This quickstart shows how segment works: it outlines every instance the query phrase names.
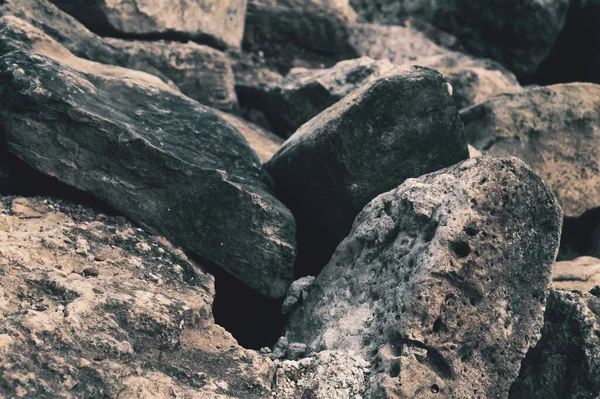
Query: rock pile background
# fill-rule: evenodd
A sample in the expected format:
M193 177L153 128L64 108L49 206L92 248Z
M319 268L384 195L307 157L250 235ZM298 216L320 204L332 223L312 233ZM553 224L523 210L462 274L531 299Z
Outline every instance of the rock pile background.
M8 0L0 1L0 398L396 399L411 398L594 399L600 397L600 158L596 146L600 141L600 7L598 0L451 0L143 0L106 1Z

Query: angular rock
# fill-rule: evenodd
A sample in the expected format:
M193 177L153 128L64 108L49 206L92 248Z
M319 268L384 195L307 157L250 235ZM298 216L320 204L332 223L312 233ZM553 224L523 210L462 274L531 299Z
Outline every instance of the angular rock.
M285 314L289 313L299 302L301 299L305 299L307 297L307 293L310 287L314 283L315 277L311 276L305 276L295 281L291 284L289 288L281 309L282 313Z
M379 78L394 68L393 64L385 60L377 61L365 57L354 60L343 61L328 69L317 69L295 68L280 82L268 83L251 89L238 90L240 104L251 104L252 108L262 112L265 116L274 133L282 137L289 137L302 125L352 92L366 84Z
M341 59L350 58L355 54L348 42L348 26L354 23L357 15L346 0L248 0L248 4L246 24L244 35L244 48L253 51L262 51L269 56L275 56L285 53L292 56L297 49L306 50L313 53L337 56Z
M356 215L372 198L396 186L406 179L434 171L468 158L468 152L460 121L447 84L438 72L415 66L396 69L355 91L302 126L282 147L266 165L276 183L279 196L293 212L297 222L299 253L296 265L298 275L316 275L328 261L338 244L349 232Z
M483 2L475 0L461 0L451 1L429 0L422 1L406 0L349 0L363 21L395 25L402 24L405 18L412 17L423 19L457 37L461 44L473 55L492 59L504 65L521 77L533 75L552 49L563 27L566 17L569 0L550 0L541 2L536 0L494 0Z
M124 0L118 1L102 0L91 2L84 0L51 0L55 5L81 22L92 31L103 36L142 38L174 38L192 40L222 49L230 47L235 49L240 47L243 34L246 8L246 0L185 0L174 2L166 0L147 0L143 2L136 0Z
M556 263L553 267L552 284L553 288L560 289L579 290L584 292L589 291L596 286L600 285L600 259L588 256L584 256L571 261L561 261Z
M21 214L0 213L0 284L2 291L0 298L0 371L0 395L8 397L55 398L148 398L169 399L173 397L222 398L268 397L275 370L272 363L255 352L241 348L229 333L213 322L211 305L215 295L213 278L202 268L162 237L154 236L116 217L104 215L91 208L50 197L16 198L0 197L0 209L14 209L17 205L38 210L35 219ZM88 256L76 254L76 242L82 240L89 244ZM85 269L96 269L99 275L90 279L81 275ZM93 260L103 256L104 262Z
M551 272L559 243L562 214L553 194L541 178L517 158L479 157L416 179L409 179L396 189L377 197L357 216L351 234L338 248L334 256L318 277L304 305L293 313L287 328L288 340L307 343L310 351L342 350L349 354L358 354L373 365L365 397L408 398L471 398L475 395L487 398L507 398L510 385L518 374L520 362L529 348L536 344L543 321L543 309Z
M589 293L585 293L562 290L551 290L548 297L542 336L538 344L527 353L517 380L511 388L510 399L571 399L596 398L600 396L600 319L600 298Z
M257 157L240 134L213 111L186 97L137 80L120 80L76 71L43 56L23 51L13 51L0 58L0 76L3 80L0 96L3 131L9 150L35 168L69 185L89 193L122 212L133 220L158 232L223 268L258 291L270 297L283 297L293 278L295 229L292 215L271 193L271 181Z
M600 192L597 188L600 181L600 156L597 143L600 139L600 85L575 83L571 84L536 88L520 93L499 95L481 104L465 109L461 114L469 142L485 154L500 156L517 156L528 164L547 181L557 197L566 216L578 216L587 210L600 205Z

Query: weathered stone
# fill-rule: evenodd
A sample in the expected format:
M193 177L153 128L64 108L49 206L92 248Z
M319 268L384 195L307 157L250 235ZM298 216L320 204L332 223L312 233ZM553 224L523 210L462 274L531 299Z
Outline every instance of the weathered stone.
M538 344L527 353L517 380L511 388L510 399L571 399L596 398L600 396L600 319L600 298L589 293L585 293L562 290L551 290L548 297L542 336Z
M343 350L350 354L359 354L374 366L365 397L410 398L432 398L434 393L447 398L471 398L475 395L488 398L506 398L527 350L537 342L542 324L544 303L559 242L562 215L554 196L541 178L517 158L480 157L416 179L409 179L396 189L377 197L357 216L351 234L338 248L334 256L318 277L302 307L292 313L287 329L288 340L307 343L310 350Z
M434 171L468 158L468 152L460 121L447 84L439 73L426 68L415 67L393 69L389 74L358 89L302 126L282 147L266 165L276 183L279 196L291 209L297 221L299 253L296 272L300 275L315 275L326 264L341 240L348 234L355 216L374 197L395 187L406 179Z
M530 0L494 0L483 2L476 0L456 0L452 1L440 0L349 0L364 21L396 25L401 24L406 17L416 17L425 20L457 37L461 44L473 55L492 59L506 66L520 77L533 75L550 52L563 27L566 17L569 0L550 0L546 1Z
M286 297L282 305L282 313L285 314L289 313L293 308L299 304L301 299L305 299L307 295L307 292L314 282L315 277L311 276L305 276L293 282L290 286L286 295Z
M571 261L562 261L558 262L553 266L552 285L554 288L561 289L588 291L600 284L600 259L588 256L584 256Z
M253 108L263 113L275 133L283 137L289 137L302 125L352 92L366 84L379 78L394 68L393 64L385 60L377 61L366 57L354 60L343 61L328 69L317 69L295 68L280 82L263 84L262 87L256 85L251 89L238 90L241 104L252 104Z
M227 47L236 48L240 47L244 29L244 23L246 7L246 0L185 0L174 2L167 0L122 0L117 2L108 0L99 0L91 3L86 0L50 0L57 6L80 21L92 31L103 36L124 37L180 38L189 39L223 49Z
M348 58L355 54L348 42L348 26L355 22L357 15L346 0L248 0L246 27L244 34L244 48L253 51L262 51L269 56L276 56L291 49L301 49L320 54L337 55Z
M69 185L89 193L124 213L133 220L161 233L208 260L222 267L255 289L270 297L283 297L292 280L295 253L293 216L271 193L271 181L257 157L240 134L213 111L184 96L135 79L121 80L76 71L43 56L23 51L13 51L0 58L0 76L4 82L0 90L0 101L3 129L9 150L37 169Z
M600 183L600 156L598 143L600 139L600 85L588 84L569 84L536 88L520 93L500 95L478 105L464 110L461 114L469 142L485 154L500 156L517 156L527 163L546 180L559 200L566 216L577 216L589 209L600 206L600 192L597 188Z
M174 396L212 399L268 397L275 370L271 361L238 346L233 337L213 321L210 307L215 295L212 277L182 252L160 237L152 236L127 222L117 222L115 217L103 215L90 208L51 198L13 199L0 196L0 208L14 209L19 204L38 209L39 217L26 219L0 212L0 287L0 312L2 319L0 330L0 395L7 397L48 398L148 398L169 399ZM92 259L75 254L75 243L80 239L88 242L92 254L106 256L106 261L99 264ZM97 269L98 277L86 278L79 274L88 269ZM148 247L149 251L138 251L139 247Z

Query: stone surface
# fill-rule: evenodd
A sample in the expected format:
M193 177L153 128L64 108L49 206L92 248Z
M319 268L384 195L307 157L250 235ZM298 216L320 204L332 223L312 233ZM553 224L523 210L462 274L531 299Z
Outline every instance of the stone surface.
M282 313L285 314L289 313L292 309L300 303L300 301L306 299L308 290L311 287L315 280L315 277L311 276L305 276L293 282L290 286L286 295L286 297L282 305Z
M218 48L230 47L235 49L240 47L243 33L246 8L246 0L185 0L174 2L166 0L122 0L118 1L102 0L91 2L84 0L50 0L58 7L79 20L92 31L103 36L124 37L139 37L166 38L170 37L190 39L202 43L206 43Z
M416 179L409 179L396 189L377 197L357 216L351 233L318 277L304 305L293 313L287 328L287 340L307 343L310 351L343 350L350 354L359 354L373 365L366 397L407 398L433 398L435 394L447 398L507 398L509 388L528 349L536 344L542 324L545 299L550 282L551 269L558 249L562 216L559 206L543 179L517 158L479 157Z
M2 292L0 299L0 371L0 395L8 397L51 398L150 398L169 399L175 396L212 399L269 397L275 369L271 361L240 347L229 333L214 323L210 309L214 296L213 278L161 236L152 236L119 217L106 215L90 208L51 198L16 198L1 196L0 209L11 210L0 213L0 285ZM87 255L77 253L76 244L84 240L90 249ZM95 277L85 275L84 270L98 271Z
M584 256L571 261L562 261L558 262L553 266L552 285L554 288L561 289L578 290L586 292L590 290L596 286L600 285L600 259L588 256Z
M328 69L293 68L282 81L256 85L251 89L247 87L239 92L241 104L252 104L252 108L261 112L266 118L273 131L283 137L289 137L302 125L349 94L366 84L380 78L395 67L387 60L376 61L366 57L358 59L343 61Z
M461 44L473 55L492 59L506 66L520 77L533 75L552 49L563 27L566 17L569 0L494 0L483 2L475 0L375 0L350 0L352 5L364 21L395 25L401 24L406 17L417 17L423 19L457 37Z
M484 153L491 155L502 156L512 155L521 158L546 180L557 197L566 216L577 216L589 209L600 206L600 193L597 189L600 181L598 146L594 144L600 139L600 85L575 83L571 84L536 88L521 93L501 95L463 111L461 116L465 124L465 131L469 142Z
M600 319L600 298L589 293L585 293L562 290L551 290L548 297L542 337L536 346L528 352L517 380L511 388L510 399L527 399L534 398L557 399L571 399L596 398L600 396Z
M268 296L283 297L292 280L295 254L294 221L290 212L271 193L272 182L261 166L259 159L239 133L213 111L186 97L135 79L120 80L76 71L41 55L15 50L0 58L0 76L4 82L0 91L0 106L3 119L3 130L9 151L39 170L92 195L126 214L131 219L172 239L179 244L222 267L250 286Z
M266 165L276 183L279 196L291 209L297 221L299 253L296 266L298 275L315 274L326 264L341 240L348 234L355 216L374 197L395 187L406 179L437 170L468 158L468 152L460 121L447 84L439 73L426 68L407 67L391 70L389 74L358 89L302 126L282 147Z

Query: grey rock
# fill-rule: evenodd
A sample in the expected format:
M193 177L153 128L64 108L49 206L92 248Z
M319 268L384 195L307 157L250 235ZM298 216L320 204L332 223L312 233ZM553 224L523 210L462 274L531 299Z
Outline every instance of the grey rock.
M468 158L468 151L459 117L447 84L438 72L422 67L406 67L392 70L386 75L358 89L302 126L282 147L266 165L276 183L279 196L293 212L297 222L299 250L296 266L298 275L316 275L328 261L339 243L350 231L355 216L374 197L395 187L406 179L434 171Z
M283 359L286 357L289 344L288 340L285 336L281 336L278 340L274 346L272 351L268 356L269 358L274 359Z
M103 36L122 37L143 37L163 38L176 37L210 44L211 46L223 49L228 47L236 49L240 49L243 32L246 7L246 0L185 0L174 2L167 0L147 0L143 2L136 0L125 0L116 2L107 0L102 0L91 2L84 0L51 0L54 4L67 13L73 16L85 25L92 31Z
M286 297L282 305L282 313L285 314L289 313L299 302L301 298L305 300L308 294L307 292L314 282L316 277L310 276L305 276L293 282L288 289Z
M600 192L596 189L600 183L598 146L594 144L600 139L600 85L575 83L536 88L520 93L500 95L463 111L461 116L465 124L465 132L470 143L485 154L500 156L516 156L523 160L545 179L557 197L566 216L578 216L587 210L600 205Z
M307 345L303 343L295 342L289 344L286 355L287 359L292 360L297 360L303 357L306 353L307 349Z
M596 398L600 396L600 319L600 298L589 293L554 289L549 292L546 309L544 325L541 338L537 345L527 353L517 380L511 388L510 399L571 399Z
M521 77L532 76L551 51L564 25L566 17L569 0L550 0L541 2L536 0L494 0L483 2L476 0L351 0L352 5L363 21L394 25L401 25L406 17L416 17L424 20L456 37L470 54L480 57L489 58L499 62Z
M396 189L375 198L357 217L349 237L340 244L334 256L318 277L306 302L292 314L287 327L288 340L307 343L310 351L341 350L360 355L374 366L365 397L414 398L430 398L437 394L441 397L472 398L474 393L486 398L507 398L509 388L519 372L519 365L529 348L535 346L543 320L544 303L559 242L562 216L559 206L543 179L517 158L479 157L416 179L409 179Z
M295 229L292 214L271 193L272 182L255 154L239 132L210 109L182 95L136 79L117 79L77 71L41 55L18 50L0 57L0 75L3 80L0 99L3 132L10 151L38 170L92 195L119 210L136 222L155 230L228 271L251 287L270 297L283 297L292 281L295 252Z

